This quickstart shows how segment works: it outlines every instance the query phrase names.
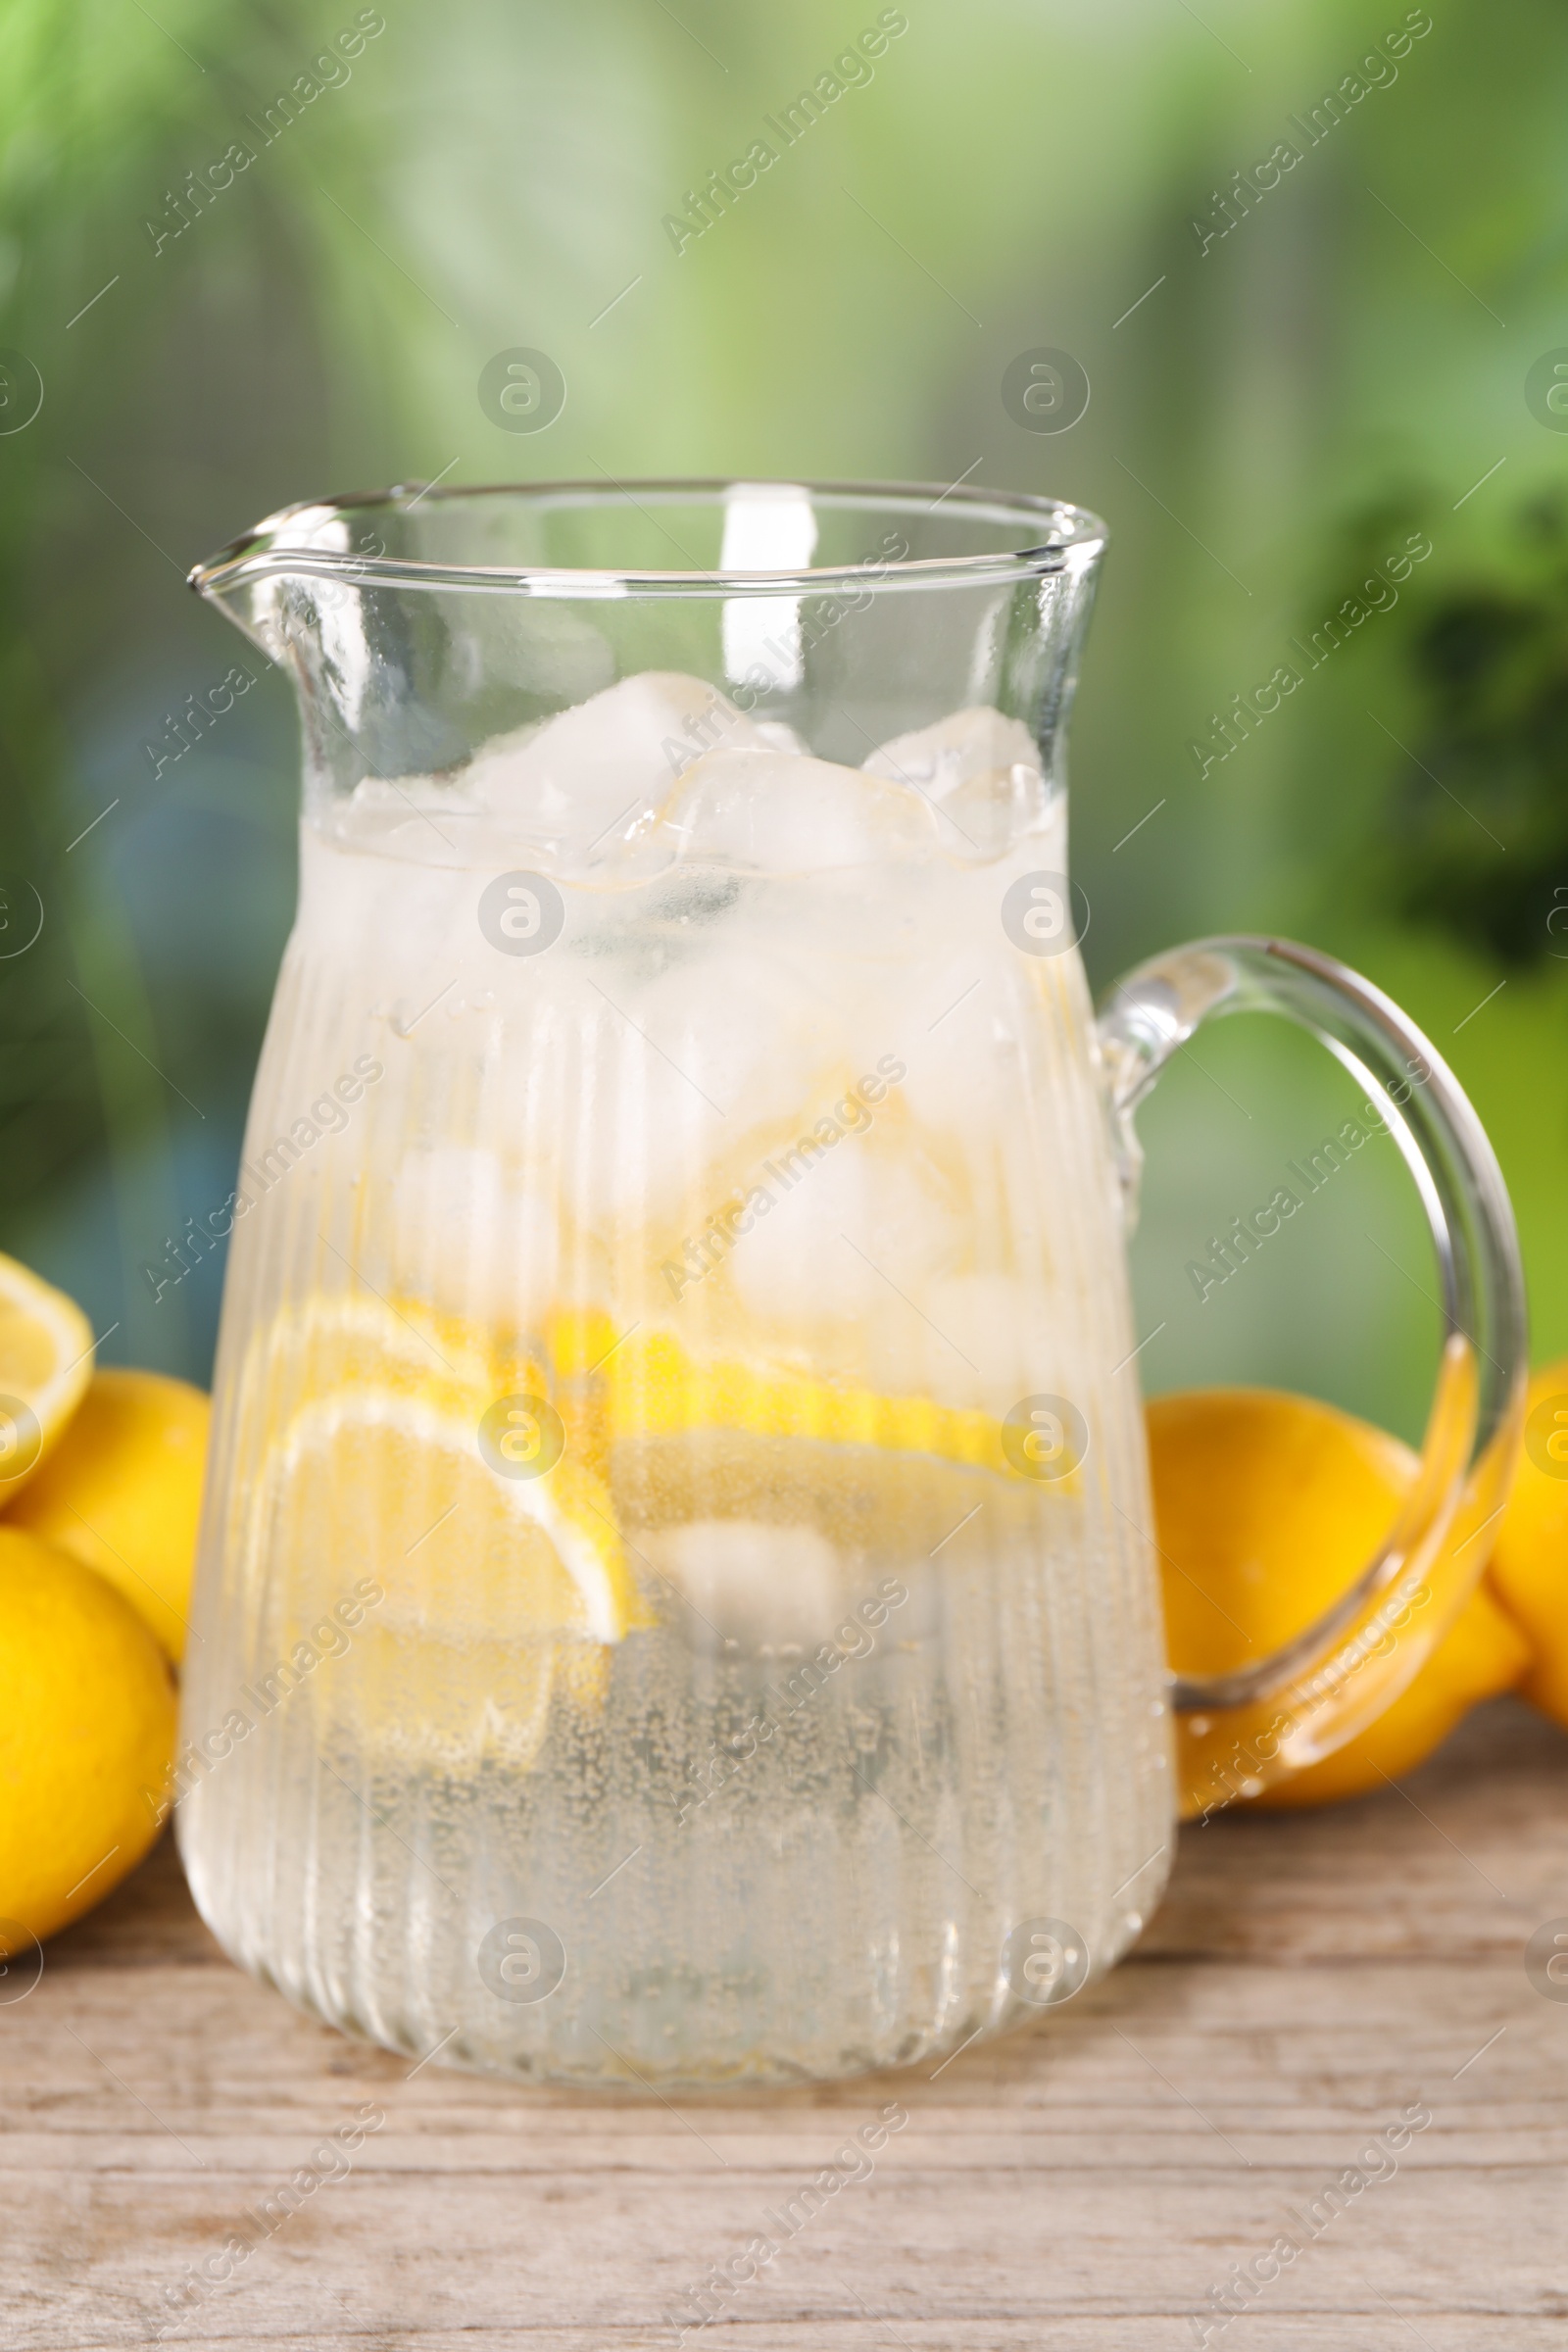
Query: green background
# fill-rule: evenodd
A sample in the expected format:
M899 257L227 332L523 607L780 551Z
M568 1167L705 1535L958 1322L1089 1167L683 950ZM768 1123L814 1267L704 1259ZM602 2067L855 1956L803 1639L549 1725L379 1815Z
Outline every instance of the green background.
M746 0L385 1L383 31L266 147L246 124L361 13L353 8L13 0L0 18L0 345L39 371L42 410L0 441L0 860L15 940L38 892L43 934L0 965L0 1243L77 1293L116 1358L207 1375L222 1269L215 1257L156 1302L136 1269L224 1195L293 889L294 720L287 686L270 674L161 774L144 748L245 649L181 584L186 567L284 502L390 481L698 472L911 477L1054 491L1107 516L1114 534L1073 728L1073 863L1094 910L1086 951L1097 988L1151 951L1210 929L1284 930L1347 958L1401 1000L1469 1088L1501 1155L1523 1231L1538 1356L1568 1347L1568 653L1567 440L1525 395L1530 369L1567 340L1562 153L1568 24L1559 6L1434 0L1430 30L1312 146L1292 125L1406 20L1403 8L1143 0L908 0L907 29L727 214L678 254L661 221L823 72L877 9ZM1350 1107L1348 1082L1274 1023L1207 1032L1168 1075L1143 1122L1150 1162L1134 1264L1148 1387L1239 1377L1309 1388L1416 1432L1437 1341L1431 1251L1388 1143L1369 1146L1245 1272L1200 1305L1184 1266ZM1414 530L1433 555L1237 752L1205 772L1191 746ZM531 439L499 430L475 394L485 362L517 344L547 350L569 386L560 419ZM1007 363L1037 345L1069 350L1094 389L1069 432L1022 430L1000 398ZM1205 249L1217 192L1287 137L1302 160ZM243 136L257 161L174 237L168 195Z

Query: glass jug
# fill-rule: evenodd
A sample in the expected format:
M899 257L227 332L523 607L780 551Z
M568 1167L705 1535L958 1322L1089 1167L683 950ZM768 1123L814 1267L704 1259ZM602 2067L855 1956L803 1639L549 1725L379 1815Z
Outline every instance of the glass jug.
M940 2055L1062 2002L1126 1950L1160 1896L1177 1816L1249 1792L1339 1746L1405 1687L1478 1575L1520 1421L1522 1303L1509 1205L1478 1121L1431 1047L1375 989L1306 950L1271 940L1213 939L1146 964L1092 1014L1066 860L1063 735L1104 531L1093 515L1050 500L917 488L686 483L398 491L284 511L192 576L296 684L306 767L300 900L257 1080L236 1190L178 1778L180 1843L200 1910L232 1956L318 2016L399 2050L534 2080L634 2087L819 2080ZM1171 1682L1165 1662L1123 1243L1138 1156L1129 1112L1200 1020L1263 1007L1307 1025L1358 1078L1400 1144L1436 1234L1447 1334L1420 1475L1398 1525L1337 1607L1281 1654L1210 1683Z

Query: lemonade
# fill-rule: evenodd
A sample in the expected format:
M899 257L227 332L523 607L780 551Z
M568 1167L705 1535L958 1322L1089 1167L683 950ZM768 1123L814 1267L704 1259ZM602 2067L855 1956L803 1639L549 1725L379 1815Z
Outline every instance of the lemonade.
M181 1835L199 1903L232 1951L318 2014L402 2049L546 2079L636 2084L823 2078L943 2051L1073 1990L1134 1937L1164 1882L1171 1803L1158 1609L1146 1531L1111 1499L1145 1491L1111 1146L1065 892L1065 799L1022 724L977 707L847 764L821 760L691 678L648 672L489 745L450 775L372 777L303 827L301 893L236 1187L200 1593L184 1708Z

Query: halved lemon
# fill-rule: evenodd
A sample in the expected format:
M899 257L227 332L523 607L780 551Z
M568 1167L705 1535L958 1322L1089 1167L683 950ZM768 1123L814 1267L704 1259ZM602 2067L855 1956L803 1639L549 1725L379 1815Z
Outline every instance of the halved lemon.
M87 1319L72 1299L9 1256L0 1255L0 1507L14 1495L47 1452L84 1395L92 1373L93 1334Z

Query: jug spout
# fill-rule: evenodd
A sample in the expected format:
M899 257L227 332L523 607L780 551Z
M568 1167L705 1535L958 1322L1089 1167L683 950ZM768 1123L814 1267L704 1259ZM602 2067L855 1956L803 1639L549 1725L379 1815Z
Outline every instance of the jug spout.
M353 789L366 775L388 777L442 769L462 760L473 747L466 731L451 723L439 682L447 632L434 597L410 593L410 580L435 568L406 562L386 518L418 495L416 488L286 508L188 574L188 584L226 616L273 665L288 673L298 698L305 739L308 799L314 782L329 794Z
M293 507L269 517L189 572L187 584L227 616L270 661L283 660L290 637L297 635L309 606L299 591L314 578L316 603L335 579L363 578L365 564L385 553L385 541L377 532L357 533L341 504Z
M223 577L224 560L222 555L209 563L194 566L187 575L187 585L225 615L249 640L270 660L275 657L259 626L249 580L244 578L230 580Z

